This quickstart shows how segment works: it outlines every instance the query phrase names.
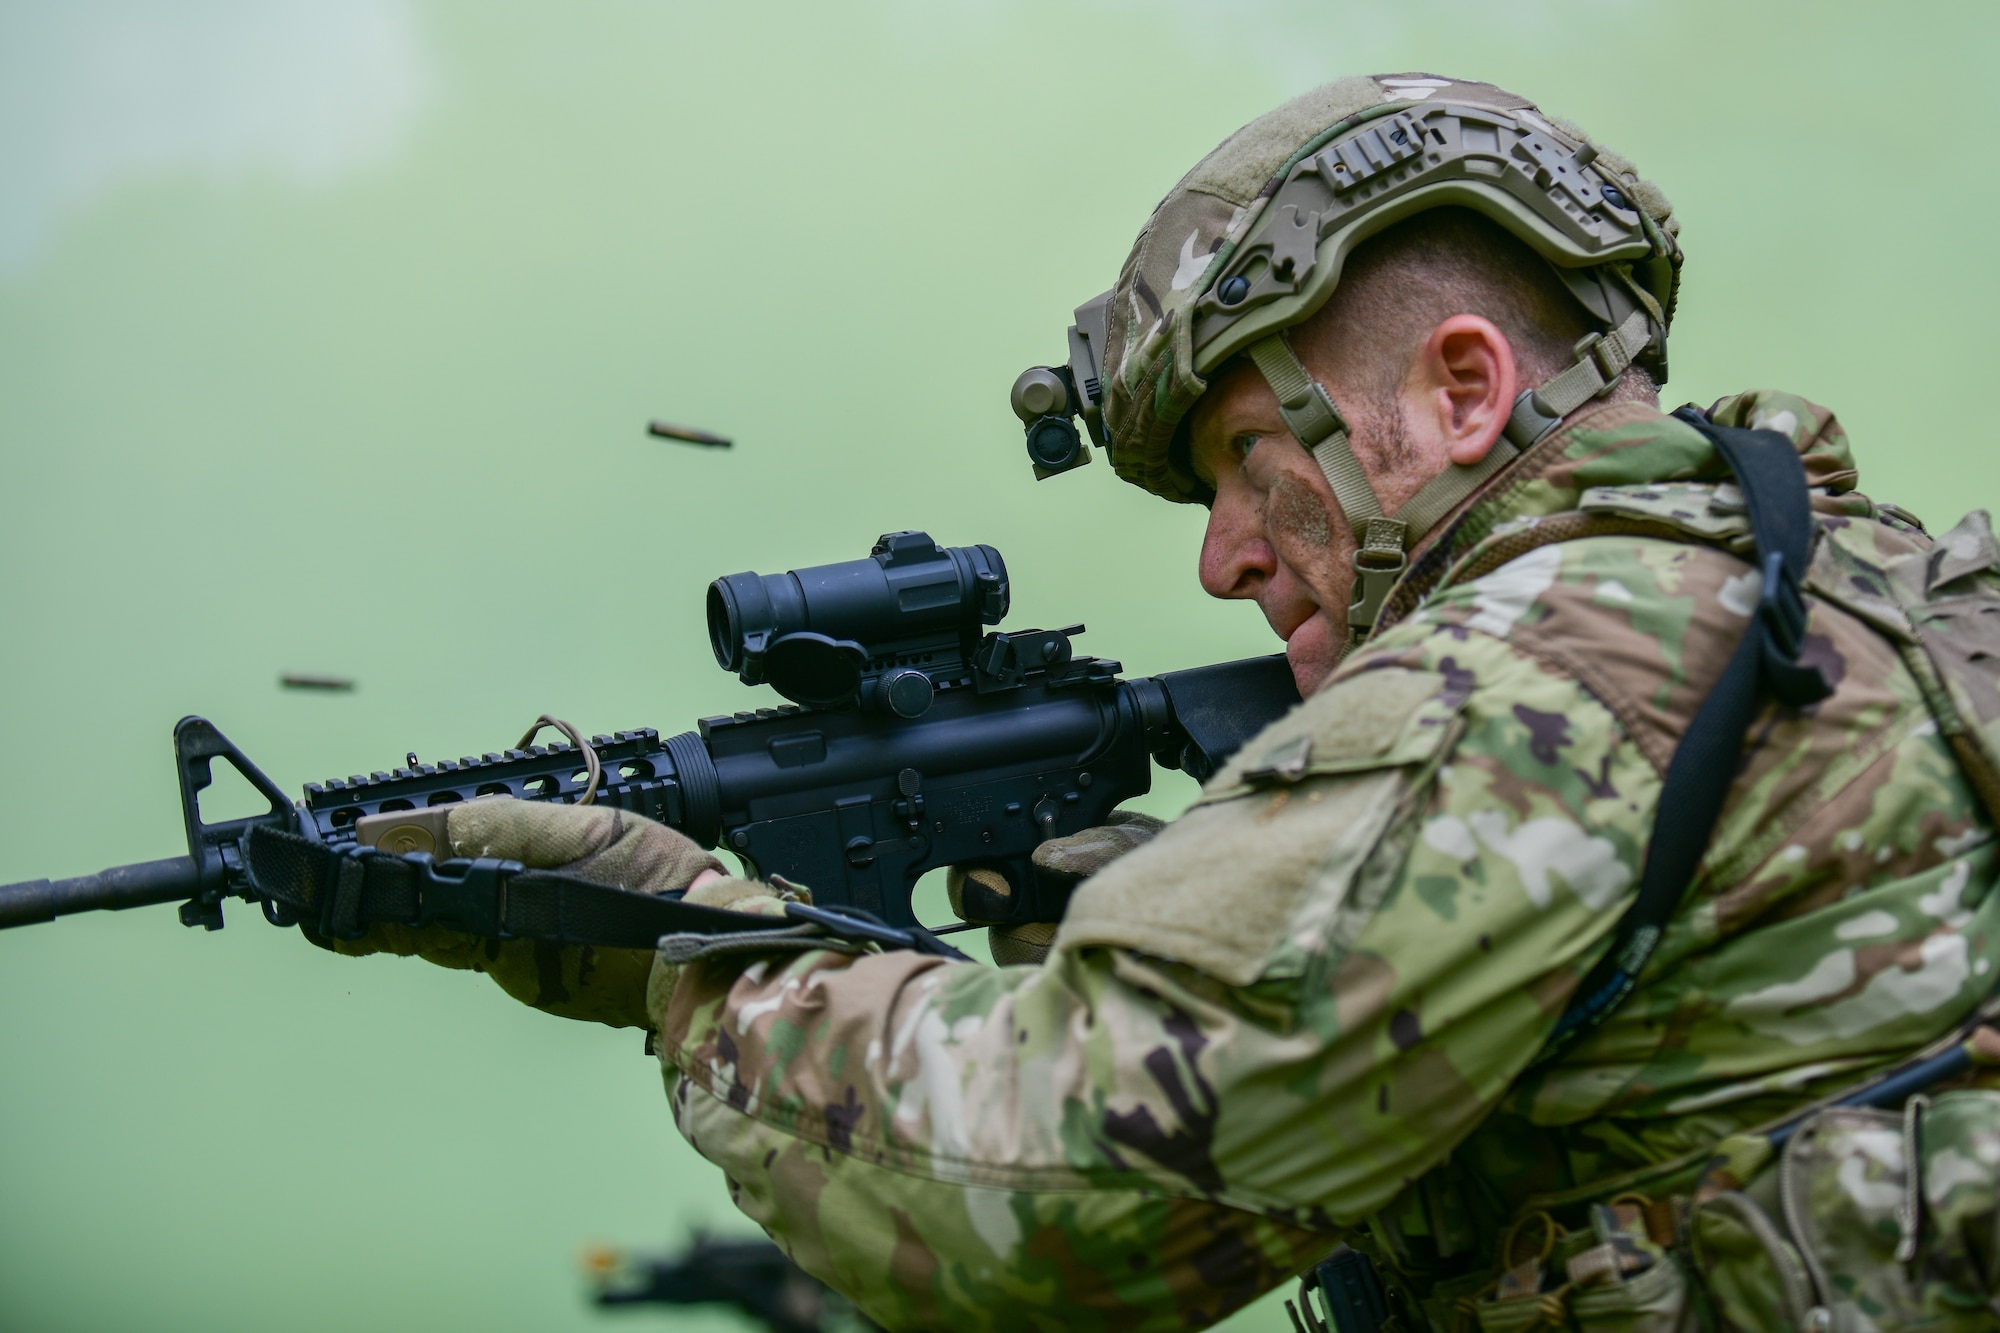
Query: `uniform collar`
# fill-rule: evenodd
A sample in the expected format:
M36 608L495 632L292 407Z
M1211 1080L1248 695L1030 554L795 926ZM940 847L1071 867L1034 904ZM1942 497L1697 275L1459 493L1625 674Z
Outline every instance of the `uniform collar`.
M1384 603L1375 634L1407 615L1435 589L1450 570L1484 542L1546 518L1576 510L1584 490L1604 486L1640 486L1670 482L1725 482L1731 475L1708 441L1690 426L1652 406L1633 402L1605 402L1586 406L1487 483L1413 551L1408 571ZM1793 441L1805 465L1808 486L1833 497L1853 492L1857 477L1847 436L1832 412L1796 395L1770 390L1754 390L1719 400L1708 412L1715 424L1777 431Z

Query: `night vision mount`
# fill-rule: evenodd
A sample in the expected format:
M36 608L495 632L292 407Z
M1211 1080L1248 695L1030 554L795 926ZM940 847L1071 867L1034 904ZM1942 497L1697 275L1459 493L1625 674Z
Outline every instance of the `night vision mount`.
M1110 681L1122 667L1115 661L1073 655L1071 641L1085 626L980 634L980 626L997 624L1008 612L1011 591L1003 558L992 546L942 547L924 532L907 531L882 535L867 558L765 575L747 572L715 580L707 592L707 620L716 660L746 684L771 684L783 697L812 710L856 709L914 720L927 712L940 693L968 690L984 695L1038 681L1049 686Z
M1076 309L1075 322L1068 331L1069 359L1067 365L1030 367L1015 381L1010 396L1011 407L1024 426L1027 450L1037 479L1045 479L1088 463L1092 456L1075 423L1080 416L1091 441L1102 447L1106 444L1102 421L1103 396L1101 361L1107 335L1109 291Z

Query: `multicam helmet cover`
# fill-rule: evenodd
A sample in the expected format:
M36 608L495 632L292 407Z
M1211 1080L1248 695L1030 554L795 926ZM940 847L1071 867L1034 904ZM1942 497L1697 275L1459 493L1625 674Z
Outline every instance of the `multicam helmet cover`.
M1425 209L1449 205L1472 208L1502 225L1550 262L1602 332L1611 334L1642 312L1647 336L1629 353L1664 379L1665 339L1681 257L1668 201L1621 157L1522 98L1493 86L1423 74L1348 78L1316 89L1245 126L1196 165L1155 209L1107 299L1097 359L1102 379L1101 407L1101 435L1120 476L1170 500L1201 501L1207 492L1172 448L1176 432L1219 365L1316 312L1330 297L1348 253L1369 235ZM1620 347L1599 356L1615 381Z
M1665 382L1666 345L1681 261L1671 207L1623 158L1499 87L1422 74L1348 78L1310 92L1240 129L1193 168L1155 209L1111 291L1077 309L1066 368L1033 367L1017 380L1012 396L1038 476L1053 475L1090 459L1071 419L1079 415L1122 477L1170 500L1203 502L1211 497L1188 462L1184 421L1218 367L1241 353L1271 384L1288 429L1321 466L1356 540L1354 598L1347 615L1353 642L1366 635L1415 542L1498 471L1589 399L1606 394L1635 362ZM1340 408L1294 352L1284 332L1325 306L1355 245L1421 211L1446 206L1471 208L1502 226L1541 256L1576 299L1594 330L1578 343L1572 366L1518 395L1501 437L1478 464L1450 466L1389 514L1351 448Z

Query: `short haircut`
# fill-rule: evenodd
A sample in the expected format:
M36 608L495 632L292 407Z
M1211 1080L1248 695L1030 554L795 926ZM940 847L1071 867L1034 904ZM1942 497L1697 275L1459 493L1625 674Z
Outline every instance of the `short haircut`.
M1329 303L1292 334L1301 355L1317 349L1321 362L1347 367L1368 393L1392 398L1424 340L1441 321L1458 314L1474 314L1490 320L1510 341L1523 388L1541 384L1574 361L1573 345L1593 327L1582 307L1539 255L1501 226L1466 208L1431 209L1393 226L1357 246L1348 259ZM1615 396L1651 398L1658 389L1649 376L1634 366Z

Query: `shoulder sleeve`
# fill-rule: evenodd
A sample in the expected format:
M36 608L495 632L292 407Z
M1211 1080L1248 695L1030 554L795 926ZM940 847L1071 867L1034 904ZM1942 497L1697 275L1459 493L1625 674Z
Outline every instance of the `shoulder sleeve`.
M1199 802L1150 844L1122 858L1078 888L1057 938L1057 950L1117 946L1186 963L1238 987L1303 966L1302 952L1284 946L1325 928L1324 910L1343 896L1331 884L1348 882L1376 848L1406 796L1427 782L1457 733L1465 696L1437 671L1394 668L1362 672L1337 680L1257 736L1212 779Z
M1114 948L1177 961L1258 1000L1303 1050L1283 1093L1267 1086L1247 1105L1233 1180L1300 1192L1344 1224L1366 1217L1470 1134L1529 1064L1609 936L1637 880L1659 787L1657 769L1605 705L1571 675L1497 636L1447 631L1410 634L1372 653L1247 748L1184 818L1080 888L1058 949ZM1310 1152L1290 1143L1260 1158L1258 1136L1294 1115L1315 1123ZM1245 1062L1224 1084L1268 1078L1280 1047L1232 1049L1218 1063Z

